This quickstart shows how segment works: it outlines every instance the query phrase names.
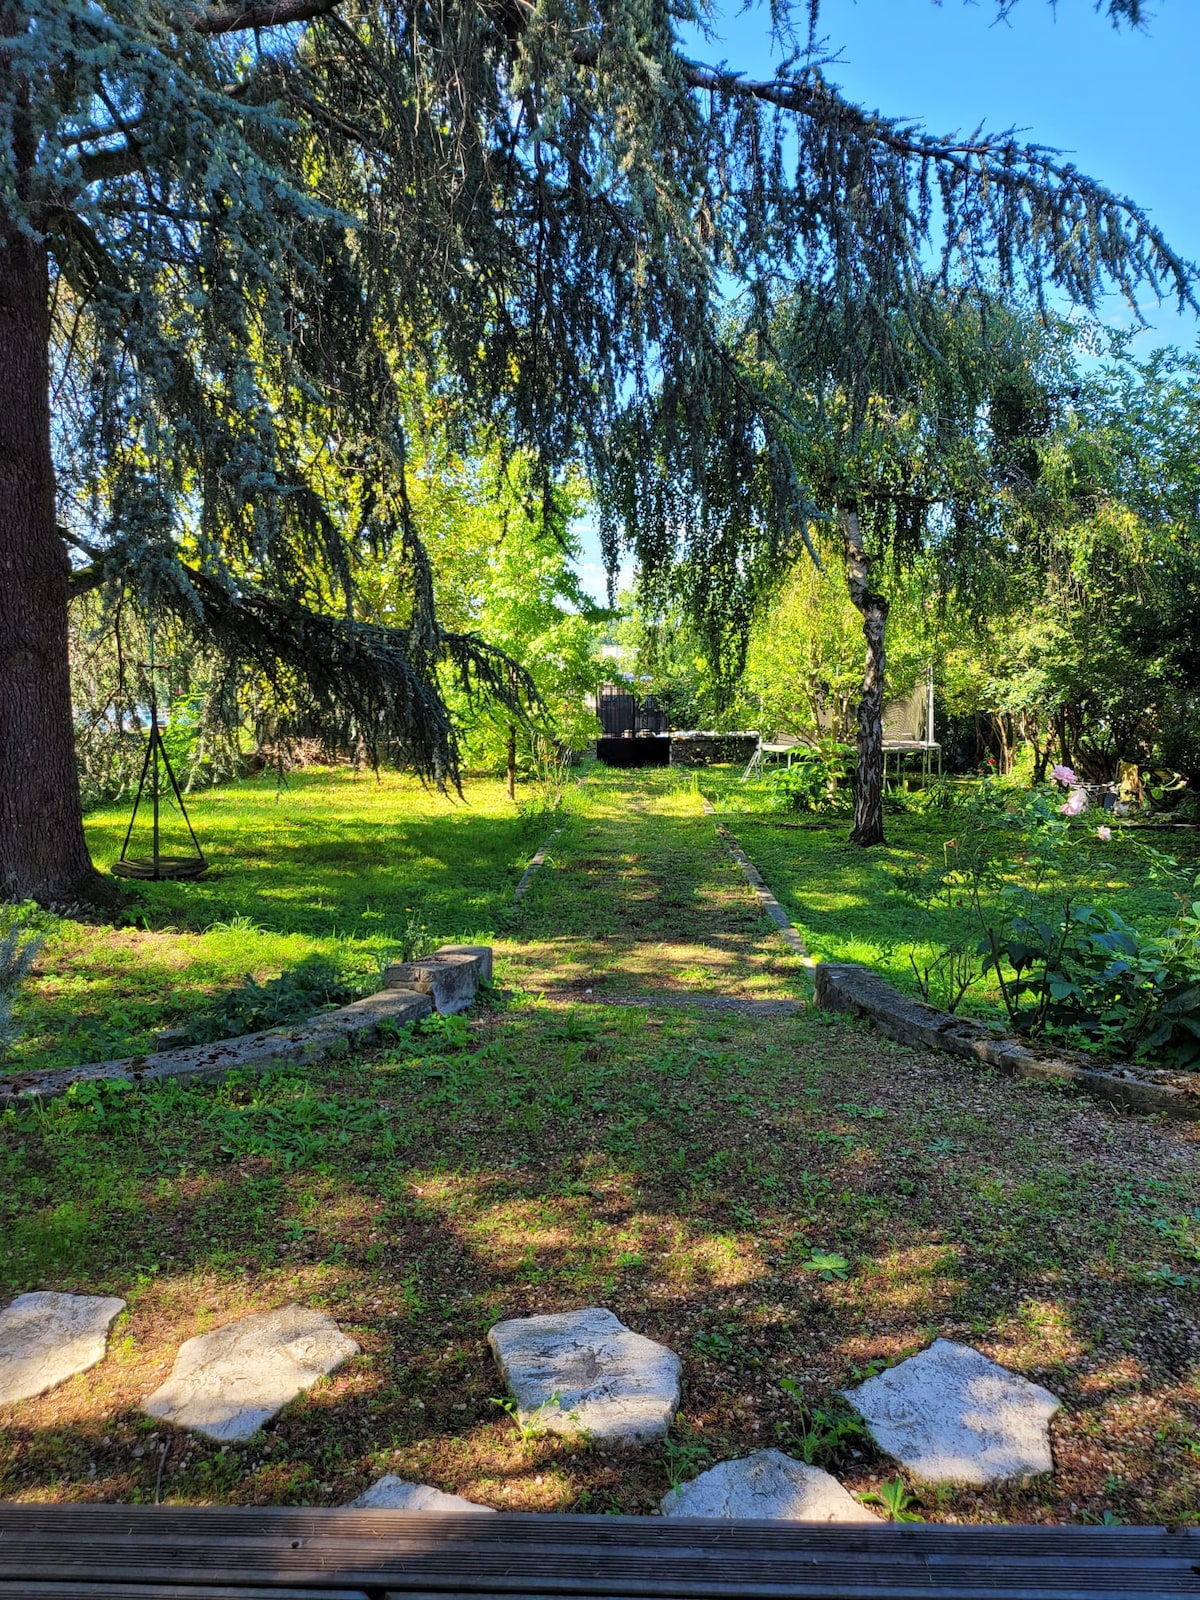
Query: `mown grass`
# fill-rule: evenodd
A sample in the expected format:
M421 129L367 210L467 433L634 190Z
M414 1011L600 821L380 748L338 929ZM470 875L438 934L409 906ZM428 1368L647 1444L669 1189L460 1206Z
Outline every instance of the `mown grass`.
M803 992L801 970L758 907L704 811L694 776L672 770L611 771L593 763L584 768L545 863L510 923L504 951L507 975L532 990L587 991L595 996L690 991L760 998L786 997Z
M855 1422L839 1391L942 1336L964 1340L1061 1395L1051 1478L986 1493L913 1485L930 1520L1200 1522L1200 1149L1193 1135L894 1044L848 1019L804 1009L782 1018L678 1010L679 951L724 952L715 977L746 977L764 929L750 894L730 868L686 781L640 774L581 785L561 843L497 946L500 989L472 1015L430 1020L369 1055L215 1085L81 1086L41 1109L26 1104L0 1115L0 1298L37 1288L120 1294L128 1303L99 1367L0 1415L0 1499L343 1504L385 1471L510 1509L648 1512L678 1479L766 1444L818 1461L859 1494L896 1477ZM505 1414L485 1331L497 1319L600 1303L683 1358L683 1403L666 1446L613 1455L580 1440L523 1437ZM363 1351L244 1445L223 1448L154 1423L139 1411L189 1336L289 1301L328 1309ZM556 919L569 934L564 971L576 975L592 918L604 945L600 989L585 1006L538 1002L536 976L563 977L551 960ZM657 973L668 1005L634 1010L603 1004ZM428 905L447 868L433 850Z
M407 776L319 769L292 774L282 789L270 775L196 793L187 804L212 869L199 883L132 884L115 919L105 922L17 908L21 921L45 931L46 945L16 1011L23 1033L7 1069L59 1066L147 1052L157 1029L181 1024L231 1033L297 1015L375 988L381 966L416 945L492 936L539 825L507 800L499 782L471 780L462 800L431 792ZM105 867L118 857L128 816L125 806L91 813L85 825L95 861ZM262 984L284 973L293 974L280 992L263 999L246 981ZM230 990L246 990L233 1005L226 1000Z
M848 812L783 817L765 810L762 785L744 784L732 768L706 772L702 785L803 934L811 953L820 960L857 962L872 967L907 992L919 992L914 965L923 970L949 942L981 937L967 913L916 904L901 888L904 876L942 859L944 846L974 825L964 811L892 809L885 819L886 845L864 850L848 842L851 822ZM1162 886L1151 883L1134 840L1143 840L1184 860L1200 858L1200 836L1186 832L1126 834L1114 823L1112 841L1101 843L1088 816L1078 822L1071 864L1072 900L1111 909L1142 930L1157 932L1169 921L1177 902ZM993 973L981 975L958 1009L1002 1019L1001 997ZM984 905L996 905L994 893L985 896ZM930 998L940 1004L943 996L935 989Z
M673 1480L765 1444L807 1453L860 1493L896 1476L851 1422L838 1390L942 1336L963 1339L1062 1395L1052 1479L992 1492L919 1489L925 1517L962 1520L1200 1521L1200 1394L1197 1390L1197 1149L1167 1129L898 1047L845 1020L811 1012L771 1019L528 1004L425 1024L368 1058L215 1086L88 1090L0 1117L0 1296L37 1287L121 1294L128 1302L103 1364L45 1396L0 1413L0 1498L342 1504L385 1470L511 1509L651 1511ZM496 1319L592 1304L608 1305L630 1326L673 1347L684 1360L684 1401L668 1445L617 1455L553 1436L525 1441L494 1402L503 1393L484 1336ZM248 1312L296 1301L328 1309L363 1350L252 1441L224 1448L159 1426L138 1411L186 1338Z

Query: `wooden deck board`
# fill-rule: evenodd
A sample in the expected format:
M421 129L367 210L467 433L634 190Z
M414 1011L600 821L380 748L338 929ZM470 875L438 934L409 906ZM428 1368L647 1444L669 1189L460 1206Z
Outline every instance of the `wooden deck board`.
M1170 1532L1159 1528L1021 1527L921 1525L816 1525L645 1518L498 1514L487 1518L285 1508L162 1508L89 1504L56 1506L0 1504L0 1594L42 1595L191 1597L365 1594L372 1600L444 1600L448 1594L483 1600L543 1600L547 1596L587 1596L594 1600L681 1600L688 1596L753 1596L783 1600L948 1600L1078 1600L1200 1596L1200 1530Z

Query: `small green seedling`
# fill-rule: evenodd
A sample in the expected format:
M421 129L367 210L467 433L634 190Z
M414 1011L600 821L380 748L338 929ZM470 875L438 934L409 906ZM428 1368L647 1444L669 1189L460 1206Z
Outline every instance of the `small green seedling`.
M801 1264L803 1269L817 1272L824 1281L845 1280L849 1274L849 1262L847 1258L837 1253L814 1249L809 1259Z
M878 1492L866 1492L859 1497L863 1504L876 1505L883 1509L891 1521L916 1523L923 1522L925 1518L909 1508L919 1503L907 1490L902 1479L898 1478L891 1482L882 1484Z
M520 1405L513 1397L491 1397L489 1402L503 1411L510 1417L517 1429L522 1442L530 1442L543 1436L547 1430L543 1425L544 1415L549 1411L558 1407L562 1397L560 1393L555 1392L526 1419L522 1418Z

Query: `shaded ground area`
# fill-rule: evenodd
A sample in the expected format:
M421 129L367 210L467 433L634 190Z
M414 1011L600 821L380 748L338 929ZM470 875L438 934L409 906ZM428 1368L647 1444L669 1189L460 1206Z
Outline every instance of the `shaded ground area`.
M184 1501L343 1503L385 1470L511 1508L648 1511L675 1478L767 1442L816 1458L860 1491L895 1475L850 1426L836 1389L942 1335L963 1339L1064 1397L1053 1428L1056 1474L1024 1490L927 1494L923 1512L937 1518L1076 1521L1110 1512L1137 1523L1200 1519L1196 1145L1150 1123L896 1046L851 1023L808 1011L787 1019L531 1007L427 1024L373 1059L240 1084L73 1098L0 1120L0 1295L38 1286L123 1294L130 1302L102 1367L0 1417L0 1497L153 1499ZM684 1360L684 1406L670 1445L617 1457L552 1438L524 1442L492 1399L501 1393L484 1334L500 1317L603 1303L631 1326L672 1346ZM164 1377L182 1340L242 1313L298 1300L330 1311L365 1352L247 1445L223 1448L156 1428L136 1406ZM811 1264L817 1251L845 1258L844 1279ZM797 1383L803 1408L780 1387Z
M593 768L581 781L562 835L551 845L548 859L509 925L502 949L506 973L525 990L628 995L696 991L765 999L803 995L803 972L764 915L701 808L700 795L690 774L652 768L629 773Z

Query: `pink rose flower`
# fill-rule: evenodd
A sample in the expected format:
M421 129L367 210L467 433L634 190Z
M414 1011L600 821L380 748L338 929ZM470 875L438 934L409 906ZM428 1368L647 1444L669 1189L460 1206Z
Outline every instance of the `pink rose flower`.
M1072 769L1062 764L1058 764L1052 769L1051 776L1053 780L1065 786L1077 784L1077 778Z
M1097 826L1096 833L1097 839L1106 843L1110 841L1112 836L1111 829L1105 825Z
M1088 806L1088 798L1084 789L1078 788L1070 792L1066 801L1059 809L1061 814L1069 818L1079 815Z

